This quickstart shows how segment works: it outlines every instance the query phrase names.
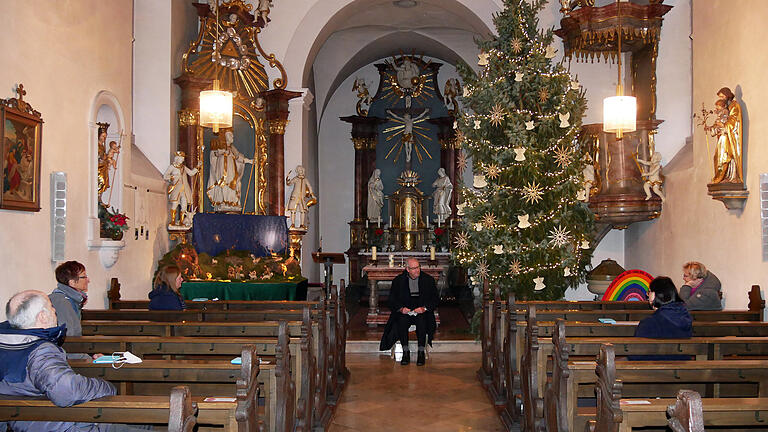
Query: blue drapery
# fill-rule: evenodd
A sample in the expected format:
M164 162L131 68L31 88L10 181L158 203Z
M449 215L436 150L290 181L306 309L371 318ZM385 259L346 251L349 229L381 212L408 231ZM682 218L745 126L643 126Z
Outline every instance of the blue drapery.
M193 244L197 253L206 253L212 256L217 255L226 250L244 250L252 252L255 256L266 256L275 253L282 255L286 253L288 242L288 231L285 216L244 215L232 214L199 213L194 216L193 227Z

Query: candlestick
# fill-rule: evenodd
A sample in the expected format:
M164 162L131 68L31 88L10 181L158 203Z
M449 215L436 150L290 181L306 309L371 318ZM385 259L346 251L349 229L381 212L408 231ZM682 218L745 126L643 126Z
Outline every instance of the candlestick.
M372 261L376 261L377 259L377 248L378 247L374 246L371 248L372 252L371 259Z

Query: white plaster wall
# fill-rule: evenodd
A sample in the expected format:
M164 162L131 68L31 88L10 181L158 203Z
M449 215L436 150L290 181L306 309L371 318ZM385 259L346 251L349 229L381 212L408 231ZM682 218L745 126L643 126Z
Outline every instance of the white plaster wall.
M152 268L162 244L155 231L163 224L155 216L164 218L164 198L158 202L150 200L152 229L150 240L135 241L127 234L126 246L114 268L106 269L101 265L97 252L87 250L89 185L96 173L89 170L90 115L93 101L100 91L107 90L116 96L125 113L127 132L131 131L131 70L133 2L129 0L64 2L49 0L37 0L34 8L25 0L5 0L0 3L0 16L14 18L4 20L4 33L0 41L0 48L11 61L6 61L0 69L0 98L14 97L13 88L22 82L28 92L25 99L41 112L44 119L41 168L41 211L36 213L5 210L0 210L0 243L4 246L0 254L2 281L0 285L0 301L4 304L12 294L22 289L53 290L55 282L50 252L50 172L63 170L68 176L66 258L84 262L91 280L89 308L104 308L108 280L118 276L123 283L126 298L144 298L149 289ZM130 150L126 149L123 161L126 173L130 164ZM125 190L125 201L130 200Z
M743 211L729 211L720 203L707 196L706 186L712 175L711 157L707 153L704 132L699 128L694 129L692 144L684 148L665 169L667 201L660 220L630 226L627 238L627 262L655 274L667 274L679 285L682 281L681 265L690 260L701 261L722 280L726 308L745 308L748 302L746 292L753 283L765 286L768 266L762 259L760 240L760 217L758 193L758 174L768 171L768 150L760 142L760 138L768 134L768 126L758 120L768 116L768 103L763 97L766 90L765 76L768 60L754 49L768 34L761 20L768 12L768 2L757 0L732 1L713 0L692 2L693 99L692 110L700 109L702 102L710 109L721 86L730 86L743 106L745 144L745 178L750 196Z
M135 0L134 26L135 30L134 59L133 65L134 131L137 146L161 173L168 166L172 139L171 126L176 111L172 102L172 86L177 88L171 79L180 73L170 67L176 62L172 57L171 28L173 3L169 1L145 0Z

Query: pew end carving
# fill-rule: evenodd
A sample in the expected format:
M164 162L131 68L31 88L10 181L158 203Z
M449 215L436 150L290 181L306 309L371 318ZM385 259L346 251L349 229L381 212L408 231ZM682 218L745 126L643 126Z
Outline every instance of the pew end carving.
M168 428L168 432L192 432L197 424L196 418L197 410L197 406L192 400L189 387L185 386L177 386L172 388L170 396L170 408Z
M545 426L543 420L543 400L539 394L538 379L542 378L537 376L535 370L539 353L538 332L538 328L536 318L536 306L529 304L526 314L526 319L527 323L526 330L525 346L522 355L520 375L521 377L523 416L523 430L527 432L540 432L545 430Z
M555 324L554 331L552 338L553 342L553 371L551 381L547 383L545 397L544 413L548 431L568 432L572 432L569 426L569 419L568 410L563 408L570 407L575 410L575 406L576 401L568 401L566 390L569 384L570 371L568 367L568 363L570 347L566 342L565 327L565 321L562 319L557 319Z
M669 419L669 427L675 432L704 432L702 400L700 395L697 392L689 390L680 390L677 395L675 405L668 406L667 411Z

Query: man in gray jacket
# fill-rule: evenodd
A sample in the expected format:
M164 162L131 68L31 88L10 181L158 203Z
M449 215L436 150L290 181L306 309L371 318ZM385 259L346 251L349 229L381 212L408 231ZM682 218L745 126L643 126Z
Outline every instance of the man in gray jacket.
M57 327L56 311L49 299L43 292L30 290L18 293L9 300L6 306L7 321L0 324L0 394L8 396L45 396L58 406L65 407L83 403L93 399L116 394L116 389L112 384L102 379L85 377L74 372L68 364L65 352L60 346L66 333L62 325ZM9 424L15 432L38 431L120 431L123 425L40 421L42 422L16 421Z
M721 284L718 278L702 264L698 262L693 261L686 263L683 267L683 272L684 284L680 289L680 295L689 310L722 310L721 293Z

